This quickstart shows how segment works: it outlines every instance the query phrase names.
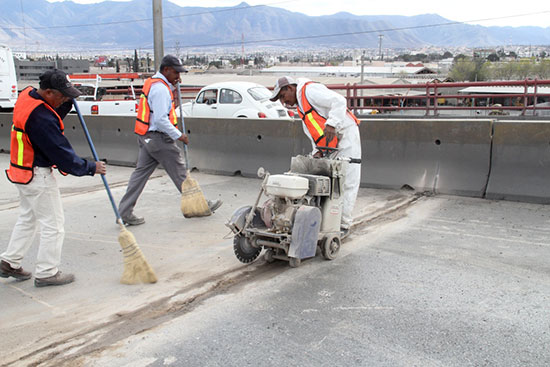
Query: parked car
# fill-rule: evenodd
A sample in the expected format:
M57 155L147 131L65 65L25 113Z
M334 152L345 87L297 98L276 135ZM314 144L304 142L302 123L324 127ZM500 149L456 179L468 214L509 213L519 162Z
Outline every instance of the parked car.
M294 112L286 109L279 101L273 102L270 101L271 91L262 85L250 82L239 82L222 82L209 85L201 89L194 100L186 103L182 105L184 116L199 117L244 118L290 119L294 117Z

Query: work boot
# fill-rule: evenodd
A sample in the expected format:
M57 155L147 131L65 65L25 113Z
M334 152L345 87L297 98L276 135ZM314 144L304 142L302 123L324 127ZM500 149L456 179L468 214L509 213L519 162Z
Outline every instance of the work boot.
M55 275L50 277L44 278L35 278L34 284L36 287L55 286L64 285L72 282L76 279L73 274L63 274L60 270Z
M211 212L213 213L224 203L219 199L215 200L207 200L208 206Z
M0 263L0 277L4 278L13 277L21 281L30 279L32 275L31 272L24 271L22 267L21 267L17 269L13 268L9 263L3 260Z
M132 226L139 225L145 223L145 221L143 217L139 217L133 214L131 214L131 215L125 218L122 218L124 225L128 226Z

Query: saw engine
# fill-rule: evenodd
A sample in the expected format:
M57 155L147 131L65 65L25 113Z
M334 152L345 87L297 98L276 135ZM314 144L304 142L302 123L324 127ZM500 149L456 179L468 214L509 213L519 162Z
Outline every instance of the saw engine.
M288 261L292 267L299 266L302 259L313 257L319 247L324 257L330 260L335 258L340 247L340 226L342 206L342 188L347 162L339 159L317 158L298 156L292 158L290 171L283 174L271 175L265 173L261 189L255 204L237 209L226 225L234 232L234 253L242 263L250 263L260 255L262 249L266 249L264 257L268 263L276 259ZM262 205L258 205L263 194L268 198Z

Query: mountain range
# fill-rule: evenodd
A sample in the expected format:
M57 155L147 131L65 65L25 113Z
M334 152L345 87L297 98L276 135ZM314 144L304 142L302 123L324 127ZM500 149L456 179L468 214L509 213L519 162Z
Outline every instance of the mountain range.
M164 50L195 51L216 48L232 48L239 51L242 43L248 49L265 47L309 50L317 48L378 48L379 35L383 35L383 48L415 48L427 46L454 47L493 47L507 45L550 45L550 27L487 27L454 22L433 13L415 16L359 16L343 12L328 16L311 16L270 6L251 6L243 2L235 7L181 7L169 1L163 0ZM32 0L12 1L2 0L0 4L0 43L5 44L16 50L21 50L64 53L74 51L109 52L138 49L153 49L152 0L135 0L124 2L107 1L93 4L79 4L68 1L50 3L45 0Z

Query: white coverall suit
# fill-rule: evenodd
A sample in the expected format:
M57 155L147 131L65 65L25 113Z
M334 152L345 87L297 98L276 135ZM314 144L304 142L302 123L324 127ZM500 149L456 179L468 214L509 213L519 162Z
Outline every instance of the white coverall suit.
M359 129L355 121L347 113L347 108L346 99L341 95L328 89L325 85L318 83L312 83L307 85L305 94L307 99L313 108L322 116L327 119L324 125L329 125L335 128L337 135L341 135L338 144L338 152L337 156L349 158L361 159L361 143ZM348 164L344 185L343 205L342 214L342 228L349 229L352 224L352 213L355 203L360 183L361 171L361 164L355 163ZM304 111L301 103L302 89L309 80L304 78L298 78L296 94L299 108ZM314 141L304 122L302 125L304 132L312 142L313 154L317 151Z

